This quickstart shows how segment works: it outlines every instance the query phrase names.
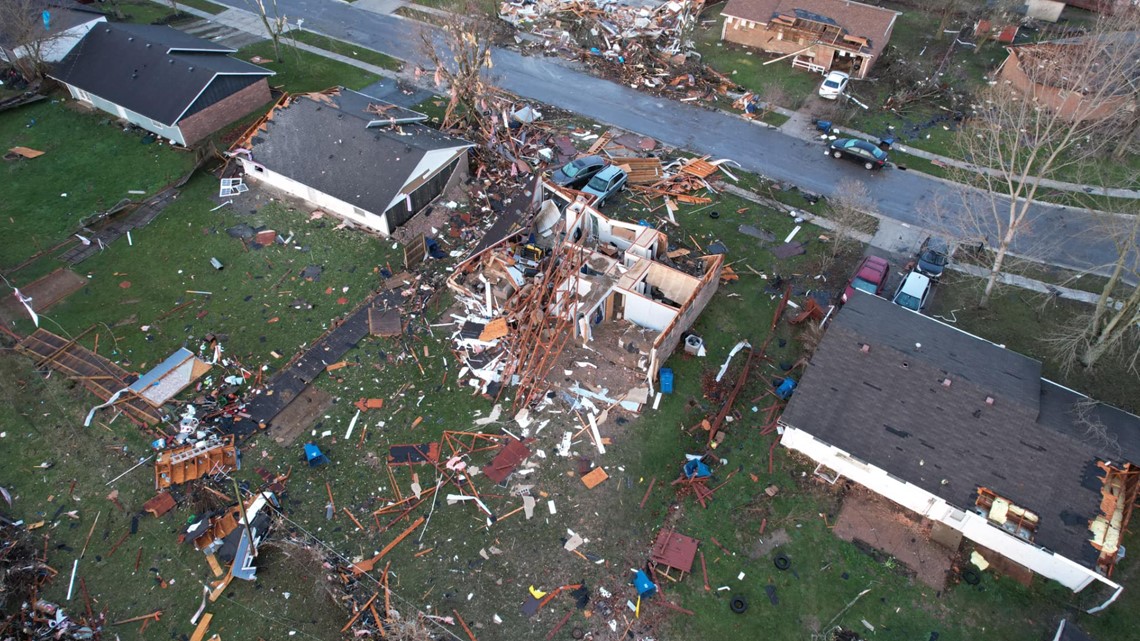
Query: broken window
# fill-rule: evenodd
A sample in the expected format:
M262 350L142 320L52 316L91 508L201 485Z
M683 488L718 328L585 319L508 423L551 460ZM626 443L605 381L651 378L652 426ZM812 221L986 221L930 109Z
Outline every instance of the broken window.
M986 517L989 522L1018 537L1028 541L1032 541L1038 526L1039 518L1035 513L1013 503L1008 499L1004 498L985 488L979 488L975 508L979 514Z

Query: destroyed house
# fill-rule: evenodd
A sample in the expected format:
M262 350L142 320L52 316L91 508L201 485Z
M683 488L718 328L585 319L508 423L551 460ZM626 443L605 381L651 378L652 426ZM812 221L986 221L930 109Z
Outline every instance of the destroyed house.
M457 342L466 364L484 389L513 381L523 388L522 396L542 394L550 387L559 387L567 400L586 398L636 411L646 402L661 367L716 293L723 264L723 255L668 257L668 236L652 227L611 219L589 206L582 198L541 183L534 196L543 203L529 225L517 227L460 264L449 283L471 312ZM564 376L570 370L581 370L576 376ZM589 351L573 350L574 343Z
M101 24L90 30L49 75L66 86L72 97L179 145L192 145L268 103L271 99L267 78L274 72L229 56L235 50L190 35L167 26L116 24Z
M1093 121L1109 119L1134 110L1135 88L1140 82L1140 66L1134 64L1120 65L1121 56L1134 56L1139 31L1104 34L1098 37L1078 37L1007 47L1008 56L998 68L997 78L1068 121Z
M724 20L720 39L778 55L781 59L789 59L792 66L824 74L830 71L842 71L854 78L864 78L886 48L899 12L848 0L728 0L723 12Z
M244 140L239 140L231 154L240 160L247 180L272 187L308 202L353 224L388 236L466 175L469 143L422 124L427 116L354 91L338 88L323 92L289 96L274 107Z
M880 298L857 292L830 324L779 423L783 445L818 462L817 475L832 483L843 476L934 522L931 538L957 546L963 536L993 554L1078 591L1097 580L1118 591L1122 589L1111 577L1140 483L1140 417L1102 404L1041 377L1041 363L926 316L915 314Z

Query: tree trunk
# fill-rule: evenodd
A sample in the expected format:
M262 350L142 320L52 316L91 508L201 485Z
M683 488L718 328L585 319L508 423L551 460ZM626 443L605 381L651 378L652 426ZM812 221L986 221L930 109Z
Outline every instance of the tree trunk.
M978 308L986 308L994 291L998 278L1001 273L1009 249L1016 234L1017 225L1010 225L1007 229L1000 242L995 255L990 271L985 288L978 304Z
M1081 364L1087 368L1093 368L1097 361L1125 335L1137 321L1140 310L1140 287L1135 287L1129 297L1103 328L1097 328L1097 332L1087 348L1080 358Z

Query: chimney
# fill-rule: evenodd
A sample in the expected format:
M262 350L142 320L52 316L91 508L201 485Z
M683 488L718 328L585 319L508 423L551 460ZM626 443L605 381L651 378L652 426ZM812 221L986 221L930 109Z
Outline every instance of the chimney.
M951 387L952 383L951 379L949 378L944 378L942 382L942 386L946 388L947 388Z
M860 348L861 352L864 354L868 354L871 350L871 346L868 344L862 344Z
M990 396L987 396L985 400L986 405L990 406L994 406L995 401L994 397Z

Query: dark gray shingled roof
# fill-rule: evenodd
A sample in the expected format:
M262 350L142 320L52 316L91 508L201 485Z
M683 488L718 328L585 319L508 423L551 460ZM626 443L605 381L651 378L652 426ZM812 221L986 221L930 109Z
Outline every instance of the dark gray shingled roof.
M1089 543L1088 521L1099 513L1101 472L1095 465L1098 459L1140 461L1140 418L1100 404L1092 412L1107 429L1109 439L1090 438L1075 420L1074 405L1086 397L1040 378L1040 363L880 298L859 292L833 319L782 418L783 423L806 432L935 495L960 508L973 509L978 486L985 487L1038 514L1040 521L1034 542L1089 567L1095 567L1097 552Z
M172 125L183 116L201 93L219 76L237 76L249 78L249 85L274 72L228 56L233 50L165 26L117 24L99 24L90 31L54 69L52 77L166 125Z
M447 136L437 130L419 124L409 124L392 127L367 127L368 121L380 117L363 112L368 104L387 104L380 100L341 88L332 93L295 96L287 107L279 108L251 142L252 159L275 172L376 215L383 214L428 151L471 146L467 141ZM398 108L401 115L417 113Z

